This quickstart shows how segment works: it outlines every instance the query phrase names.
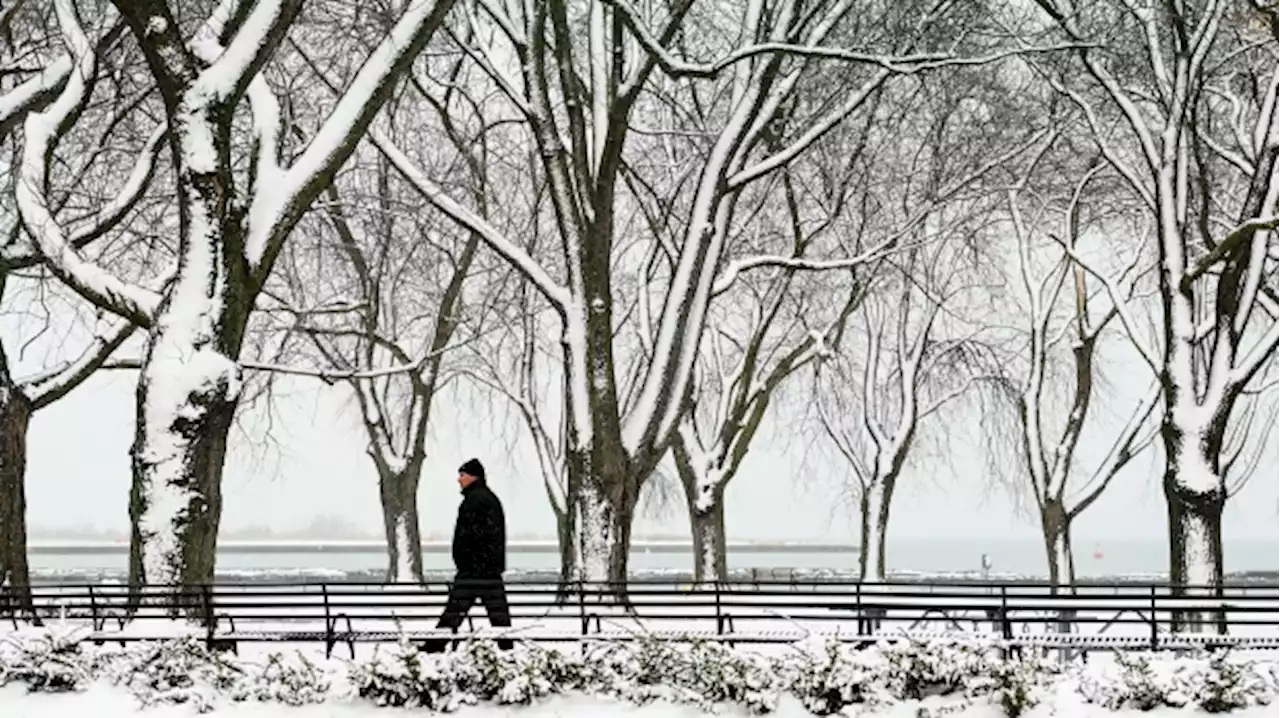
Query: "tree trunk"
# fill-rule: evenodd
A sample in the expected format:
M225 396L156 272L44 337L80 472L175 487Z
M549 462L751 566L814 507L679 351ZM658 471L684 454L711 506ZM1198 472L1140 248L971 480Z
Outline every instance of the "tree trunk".
M580 581L607 585L607 592L625 603L631 530L640 484L622 437L611 360L610 302L600 300L582 317L571 317L566 330L565 355L567 373L566 398L571 411L567 427L567 450L568 502L574 515L573 522L578 534L578 575ZM584 336L577 336L576 326L585 329ZM595 272L595 282L608 275ZM588 261L587 266L601 266Z
M1203 455L1198 443L1186 442L1166 431L1166 455L1168 459L1163 484L1167 507L1170 557L1170 579L1174 594L1202 597L1223 597L1224 575L1222 535L1222 515L1226 497L1222 482L1214 468L1217 461ZM1210 617L1199 612L1177 612L1171 617L1173 630L1198 630L1208 626ZM1226 633L1224 617L1220 614L1216 617L1219 632Z
M1062 589L1069 591L1073 588L1075 579L1071 555L1070 532L1070 519L1061 502L1051 497L1044 504L1041 509L1042 536L1046 552L1049 585L1051 593L1056 594Z
M860 504L861 514L861 540L859 550L859 573L862 580L881 581L886 576L885 548L893 481L889 479L876 479L862 493Z
M1041 510L1042 536L1046 552L1048 571L1049 589L1052 596L1061 592L1072 593L1074 586L1074 568L1071 556L1070 533L1070 518L1061 501L1050 496L1043 504ZM1070 633L1074 619L1074 611L1067 609L1059 610L1056 628L1058 633Z
M552 506L556 519L558 545L560 558L557 597L557 602L563 603L569 599L575 582L578 576L577 545L577 538L574 528L572 510L561 510L553 502Z
M39 624L32 601L27 550L27 536L25 518L25 473L27 433L32 412L32 405L23 392L12 386L0 386L0 608L0 615L8 610L26 612ZM7 377L0 368L0 379Z
M727 556L723 501L724 483L718 483L711 487L700 477L682 440L677 437L672 444L672 450L678 474L682 485L691 526L694 583L709 581L727 581ZM704 485L708 487L704 496Z
M636 501L626 490L628 481L613 481L615 491L607 491L601 477L587 474L576 487L576 495L572 500L576 508L575 522L578 530L578 578L587 583L607 584L607 592L625 602L631 529Z
M718 491L717 495L709 509L703 511L691 505L689 509L694 557L694 581L698 583L703 582L726 582L728 578L727 571L727 556L724 511L722 496Z
M383 515L388 567L386 578L387 583L424 582L423 565L417 494L420 478L420 467L411 465L398 473L380 468L379 485L381 506Z
M207 288L208 276L178 280L158 312L137 386L137 421L132 454L130 585L134 607L139 604L143 585L168 586L161 600L171 615L184 614L207 621L211 617L200 588L213 583L222 503L221 483L229 432L238 404L241 383L240 370L233 357L238 355L246 314L228 311L222 297L195 296L206 303L192 300L192 291L224 293L225 287Z

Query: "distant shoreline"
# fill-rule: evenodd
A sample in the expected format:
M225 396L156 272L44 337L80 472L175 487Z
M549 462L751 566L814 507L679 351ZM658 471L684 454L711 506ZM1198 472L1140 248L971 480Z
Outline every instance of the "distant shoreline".
M386 542L366 540L230 540L219 542L218 552L228 554L270 554L293 553L349 554L384 554L386 549ZM33 555L111 555L129 552L129 542L123 539L118 541L31 541L28 546L28 552ZM730 542L725 547L730 552L775 553L851 553L859 550L856 545L828 543L790 542ZM634 540L631 544L632 553L684 553L690 549L689 540ZM537 553L558 552L558 544L553 540L513 540L508 542L508 551L512 553ZM422 541L423 553L442 554L451 552L451 542L443 540Z

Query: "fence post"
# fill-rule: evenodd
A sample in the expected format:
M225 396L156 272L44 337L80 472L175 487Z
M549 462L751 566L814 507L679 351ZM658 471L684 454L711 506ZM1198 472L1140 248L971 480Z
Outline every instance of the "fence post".
M1151 640L1151 650L1154 651L1158 650L1158 629L1157 606L1157 586L1153 583L1150 587L1150 608L1151 614L1150 618Z
M714 582L715 598L715 611L717 631L717 635L723 635L724 622L721 611L721 601L720 584L718 580Z
M863 609L861 597L861 579L854 584L855 590L855 611L857 618L857 627L858 635L861 636L868 634L865 614Z
M327 589L327 583L320 583L325 621L325 637L326 659L332 658L332 649L336 643L334 635L334 629L336 622L331 617L330 603L329 596Z
M88 594L90 602L91 616L92 625L95 631L102 630L105 620L101 625L99 622L97 605L96 604L96 597L93 584L88 584ZM18 628L15 621L15 629Z
M210 584L206 583L202 585L202 611L206 629L206 648L212 652L213 648L215 628L215 622L212 607L212 598L211 594L212 590Z
M1012 640L1013 636L1012 633L1011 620L1009 615L1008 606L1007 586L1003 584L1000 587L1001 608L1000 612L1001 628L1002 637L1006 640Z

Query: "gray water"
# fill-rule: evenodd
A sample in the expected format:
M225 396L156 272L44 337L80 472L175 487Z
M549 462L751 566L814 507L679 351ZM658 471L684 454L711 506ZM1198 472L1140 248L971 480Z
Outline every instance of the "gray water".
M304 575L337 579L382 573L387 565L383 547L379 543L260 542L223 546L218 557L219 575L251 579L258 575ZM1034 542L960 539L898 540L889 545L887 561L891 574L902 576L939 574L983 575L982 556L988 556L991 576L1043 577L1046 573L1042 549ZM736 573L789 571L849 574L857 569L856 547L833 545L731 544L728 556L729 569ZM30 560L34 580L78 577L109 579L127 575L127 546L122 544L33 544ZM1159 577L1167 572L1167 549L1161 542L1111 541L1077 549L1075 559L1079 578L1125 577ZM630 568L638 575L685 574L693 564L691 549L676 542L636 542L630 557ZM1280 545L1275 541L1234 541L1226 545L1226 568L1229 573L1275 573L1280 565ZM513 543L509 548L508 567L511 576L552 574L558 566L558 553L553 545ZM447 574L452 568L448 545L433 542L424 546L424 569L431 574Z

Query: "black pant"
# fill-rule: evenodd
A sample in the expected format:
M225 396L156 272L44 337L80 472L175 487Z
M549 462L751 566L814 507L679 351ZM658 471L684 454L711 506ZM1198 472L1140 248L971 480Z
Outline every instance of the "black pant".
M483 604L491 626L507 628L511 626L511 617L504 586L501 578L478 579L458 577L451 586L444 611L436 628L451 629L458 629L466 615L477 600ZM423 642L422 649L430 652L442 652L449 641L445 639L434 639ZM497 643L500 649L507 650L512 648L514 642L510 639L498 639Z

